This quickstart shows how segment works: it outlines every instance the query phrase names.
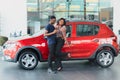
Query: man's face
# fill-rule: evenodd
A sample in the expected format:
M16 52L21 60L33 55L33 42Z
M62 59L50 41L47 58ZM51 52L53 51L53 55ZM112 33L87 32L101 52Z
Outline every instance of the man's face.
M56 19L51 19L51 24L54 24L56 21Z

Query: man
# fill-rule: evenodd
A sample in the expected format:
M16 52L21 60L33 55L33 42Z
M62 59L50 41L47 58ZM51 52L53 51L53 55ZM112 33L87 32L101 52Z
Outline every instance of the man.
M54 25L56 21L56 17L55 16L51 16L50 19L49 23L45 28L45 32L44 36L47 36L48 47L49 49L48 64L48 73L52 73L53 72L52 67L52 57L53 57L55 52L56 38L56 34L57 30L56 32Z

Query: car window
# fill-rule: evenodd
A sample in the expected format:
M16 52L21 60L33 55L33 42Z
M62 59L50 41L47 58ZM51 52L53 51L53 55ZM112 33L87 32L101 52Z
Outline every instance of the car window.
M71 25L67 25L66 28L66 37L71 37L71 27L72 29Z
M96 35L97 34L99 30L99 26L95 25L77 25L77 31L76 29L77 35L78 36L85 36Z

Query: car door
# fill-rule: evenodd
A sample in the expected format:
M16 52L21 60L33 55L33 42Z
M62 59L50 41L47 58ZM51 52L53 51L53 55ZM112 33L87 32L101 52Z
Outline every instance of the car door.
M82 42L81 44L81 42L83 38L76 36L77 31L76 33L77 29L76 27L78 26L74 23L73 23L66 26L66 30L67 34L66 32L67 38L67 42L68 40L69 45L65 44L62 50L64 51L62 52L65 52L70 53L71 57L72 58L76 58L74 59L79 58L80 58L82 54L79 54L84 51L83 48L84 46Z
M74 37L73 39L72 37L71 44L72 53L71 54L72 58L87 58L91 56L91 55L95 50L98 45L97 43L93 41L97 33L95 33L95 29L93 28L98 28L100 27L96 27L92 24L75 24L76 28L75 26L76 34Z
M75 24L73 23L70 24L69 23L66 27L66 34L67 40L69 44L69 45L65 43L63 48L62 51L65 52L72 54L74 53L74 48L76 47L72 44L72 40L73 42L76 34L75 31Z

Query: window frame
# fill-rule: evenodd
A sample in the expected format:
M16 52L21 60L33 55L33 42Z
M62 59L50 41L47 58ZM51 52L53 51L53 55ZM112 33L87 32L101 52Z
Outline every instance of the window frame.
M66 37L69 38L72 36L72 26L73 25L69 24L67 25L66 26ZM67 36L67 34L69 31L67 33L67 29L68 25L70 28L70 36Z
M77 37L80 37L80 36L94 36L97 35L99 33L100 27L99 25L94 25L94 24L78 24L76 25L76 35ZM90 34L88 33L86 35L84 34L83 35L79 35L78 32L79 29L78 29L79 25L82 25L82 28L81 29L83 30L80 33L82 32L83 34L84 30L85 30L85 27L87 25L87 27L93 27L91 28L92 29L92 33ZM88 32L88 28L86 32ZM97 28L97 30L94 29ZM90 28L89 29L90 29ZM96 32L97 31L97 32ZM88 35L87 35L88 34Z

